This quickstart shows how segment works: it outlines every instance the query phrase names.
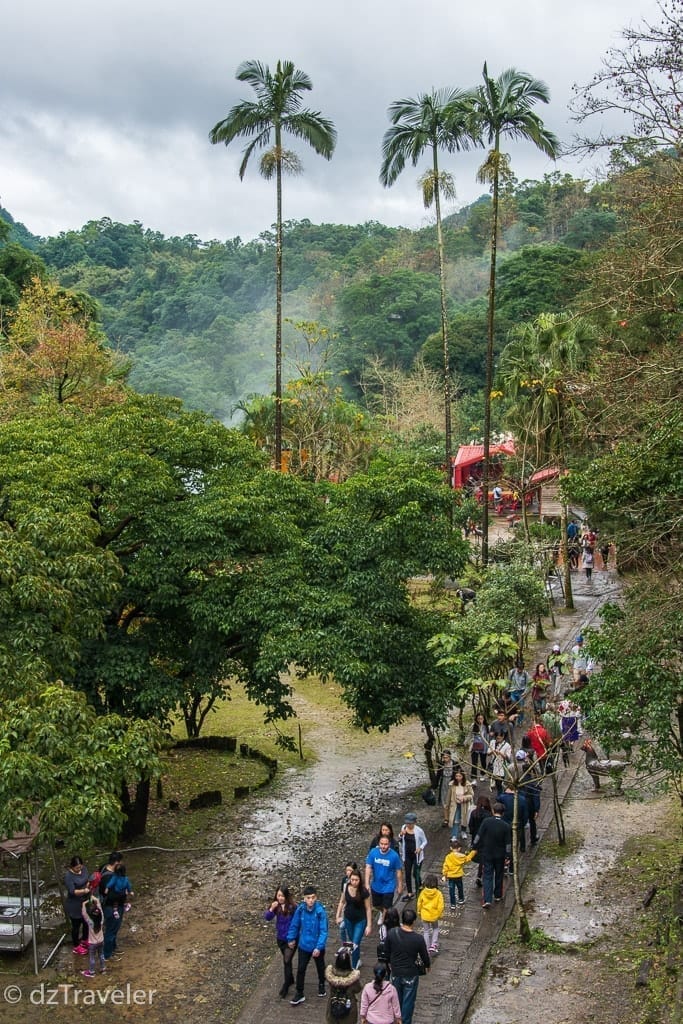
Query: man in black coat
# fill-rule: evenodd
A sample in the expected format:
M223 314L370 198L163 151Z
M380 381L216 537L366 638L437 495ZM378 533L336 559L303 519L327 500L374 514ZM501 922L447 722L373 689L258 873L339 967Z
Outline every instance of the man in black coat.
M415 911L406 908L402 914L402 923L400 927L391 929L388 934L386 944L391 971L391 981L397 991L401 1010L401 1017L403 1024L412 1024L412 1021L420 975L416 960L419 954L426 971L432 966L423 936L414 932L413 928L416 918Z
M494 899L498 903L502 898L502 887L506 857L510 857L512 833L510 825L502 819L506 807L498 801L493 805L493 816L483 820L472 846L478 851L483 868L483 908L488 909Z

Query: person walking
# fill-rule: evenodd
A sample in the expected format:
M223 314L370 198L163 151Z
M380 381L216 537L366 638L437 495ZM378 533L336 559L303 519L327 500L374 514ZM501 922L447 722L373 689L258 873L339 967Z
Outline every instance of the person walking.
M458 839L453 837L450 841L450 850L443 861L442 874L443 880L448 882L450 902L450 910L456 910L456 891L457 893L457 903L461 905L465 904L463 879L464 875L464 865L475 858L477 851L473 849L468 853L463 853L462 842ZM473 811L469 821L472 820ZM489 800L485 797L481 799Z
M481 825L485 818L492 816L492 807L489 797L485 795L480 795L475 806L470 815L469 823L469 831L470 837L474 838L478 833ZM479 857L477 860L477 876L475 882L476 886L482 888L482 880L483 866Z
M565 665L565 657L561 652L561 646L556 642L552 647L551 651L548 656L546 664L551 677L551 695L553 699L557 699L561 694L563 687L562 679Z
M348 1021L348 1024L355 1024L358 1016L358 1004L357 995L361 992L360 977L360 971L352 967L349 948L342 947L337 952L334 964L329 964L325 970L325 977L329 987L329 999L326 1010L326 1024L336 1024L340 1021Z
M472 735L469 747L471 762L471 781L473 785L478 781L484 781L486 777L486 765L488 750L488 725L484 714L480 712L476 716L472 728Z
M495 735L493 743L489 747L491 758L491 788L495 788L498 795L503 792L505 776L512 759L512 749L511 745L505 738L504 734Z
M590 581L592 577L592 573L594 566L594 548L586 547L583 552L582 558L586 579Z
M483 821L473 843L474 849L478 851L483 865L483 893L482 908L489 909L493 900L499 902L503 895L503 881L506 858L510 858L512 834L510 825L502 819L506 807L498 801L493 805L493 815Z
M424 858L424 851L428 843L426 835L422 828L417 824L417 814L409 811L405 816L404 823L399 836L400 855L403 863L405 887L406 891L403 897L404 900L411 899L419 890L421 886L421 868Z
M444 911L444 898L438 887L438 877L434 874L427 874L425 884L418 897L417 904L417 911L422 921L423 927L423 935L430 955L438 954L439 923Z
M379 911L378 924L382 923L386 910L391 907L396 897L401 895L403 886L402 875L402 864L399 854L390 847L390 842L388 836L382 836L379 840L377 847L371 849L366 858L365 873L365 887L370 890L373 908Z
M452 778L455 765L453 761L451 752L448 748L442 752L440 764L436 772L436 781L437 797L443 809L443 826L447 826L447 812L446 808L448 796L448 787Z
M264 913L264 917L266 921L276 920L276 941L283 960L284 977L283 984L279 992L280 998L285 998L294 982L292 963L294 951L288 944L287 937L290 925L297 906L288 886L283 884L276 891L273 899Z
M360 949L362 938L370 935L372 930L372 910L370 893L363 883L359 868L352 869L340 898L336 914L336 921L339 925L348 942L352 943L351 967L354 969L360 966Z
M448 824L451 829L451 836L457 838L466 837L469 816L474 799L474 792L472 784L467 778L465 773L462 769L458 768L454 771L452 780L449 786L449 793L446 807Z
M314 961L318 978L318 996L326 997L325 972L325 949L328 932L327 915L323 906L317 899L317 889L309 884L303 891L303 900L298 906L292 917L287 936L288 945L292 949L298 948L298 953L295 996L289 1002L294 1006L305 1002L304 987L305 975L311 957Z
M360 1010L360 1024L402 1024L400 1004L397 991L389 979L389 969L387 964L383 962L377 962L373 969L373 980L365 985L361 993Z
M411 1024L415 1007L420 975L429 971L431 962L423 936L414 932L416 913L407 907L403 910L401 925L389 932L386 942L388 948L392 982L398 994L403 1024Z

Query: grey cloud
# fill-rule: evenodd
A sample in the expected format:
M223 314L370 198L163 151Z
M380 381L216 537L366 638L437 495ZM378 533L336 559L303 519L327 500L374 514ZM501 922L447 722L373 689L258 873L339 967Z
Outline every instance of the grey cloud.
M381 138L388 124L385 110L393 100L444 85L467 86L478 83L484 58L493 74L512 64L547 81L554 101L542 113L548 125L567 141L573 132L566 108L573 81L587 82L607 48L618 43L621 26L657 11L655 0L577 0L570 6L558 0L491 0L484 5L405 0L296 0L286 6L267 0L227 4L222 0L105 0L96 5L82 0L35 0L31 6L4 11L3 34L13 42L3 52L1 195L4 204L34 232L50 233L106 214L125 221L136 219L169 234L194 232L202 237L255 236L274 220L272 187L260 180L256 164L241 184L237 176L240 146L212 147L207 140L210 127L251 90L234 80L235 69L242 60L256 58L272 64L280 57L290 58L312 77L314 88L306 102L334 120L340 133L337 151L330 164L303 148L304 177L286 184L285 216L342 222L377 219L414 226L425 222L415 182L422 168L408 168L390 191L378 184ZM449 160L461 202L469 202L482 191L473 179L482 152ZM527 146L510 149L517 178L539 177L553 166Z

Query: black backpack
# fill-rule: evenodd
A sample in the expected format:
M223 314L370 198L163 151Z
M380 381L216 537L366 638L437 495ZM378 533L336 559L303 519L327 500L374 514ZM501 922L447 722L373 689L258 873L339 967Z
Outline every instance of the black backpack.
M352 1001L349 997L345 988L334 986L331 991L330 1006L330 1010L331 1016L335 1019L341 1019L345 1017L350 1013L352 1005Z

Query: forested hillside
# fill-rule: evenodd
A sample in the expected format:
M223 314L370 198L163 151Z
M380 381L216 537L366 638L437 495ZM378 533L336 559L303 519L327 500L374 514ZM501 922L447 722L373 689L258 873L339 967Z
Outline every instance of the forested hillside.
M168 238L137 223L125 226L105 218L52 238L39 240L0 209L12 228L10 238L40 256L62 285L96 298L108 342L132 358L131 384L139 390L181 397L187 404L229 421L240 398L272 390L275 233L266 230L255 240L202 241L193 235ZM372 356L408 371L419 352L436 368L440 365L438 260L435 229L395 229L373 222L352 226L300 222L285 224L284 314L290 321L315 320L335 334L331 362L349 396L354 397L366 360ZM568 308L582 284L586 257L616 228L616 215L607 209L598 189L589 189L586 183L557 173L539 182L510 183L503 194L497 334L500 349L511 326L544 310ZM487 251L491 202L485 197L444 220L444 233L455 375L464 391L476 390L482 386L486 325ZM285 323L285 370L295 331L291 323Z

